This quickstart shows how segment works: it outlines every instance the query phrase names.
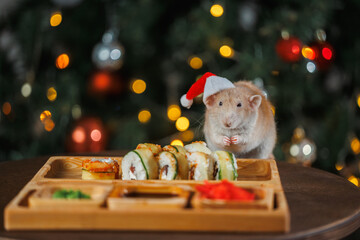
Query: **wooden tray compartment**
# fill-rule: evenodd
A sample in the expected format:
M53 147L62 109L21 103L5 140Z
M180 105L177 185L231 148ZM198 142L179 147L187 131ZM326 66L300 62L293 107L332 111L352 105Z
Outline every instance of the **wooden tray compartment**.
M264 209L269 211L274 209L274 190L271 188L261 188L257 187L255 188L251 188L245 187L244 189L251 192L255 193L255 200L250 202L246 201L237 201L215 200L202 198L197 191L194 197L192 203L195 208L214 209L231 209L235 210L240 209ZM240 187L242 186L237 186Z
M131 208L142 209L151 209L158 208L162 209L175 208L185 208L186 204L188 203L192 188L187 186L171 186L159 184L153 185L135 185L131 186L121 185L116 187L110 195L107 202L109 209L127 209Z
M108 195L112 188L112 185L101 185L79 184L75 184L69 183L67 184L46 184L38 188L34 193L29 196L28 202L30 208L39 208L37 209L45 208L50 209L63 208L76 210L79 209L90 209L97 208L103 206ZM57 199L51 198L54 192L61 189L70 190L70 189L75 191L78 190L90 196L90 199Z

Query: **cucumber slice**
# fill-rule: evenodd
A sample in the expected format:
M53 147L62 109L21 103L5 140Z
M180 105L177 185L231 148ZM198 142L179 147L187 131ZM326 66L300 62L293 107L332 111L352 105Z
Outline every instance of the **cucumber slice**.
M234 176L232 177L234 177L233 180L236 180L238 178L237 169L236 167L235 169L235 164L237 164L236 161L236 159L234 159L234 155L232 153L228 152L229 157L230 157L233 169Z
M148 170L146 167L146 165L145 165L141 156L136 150L131 151L133 152L138 155L138 156L140 159L143 166L145 170L147 179L149 179L149 175Z
M217 159L219 171L219 180L225 179L230 180L236 180L237 176L237 172L235 167L234 164L234 160L232 154L232 153L225 151L216 151L215 154L217 155Z
M179 151L177 147L172 145L171 145L174 149L175 147L175 149L178 154Z
M173 180L175 180L178 174L178 161L175 155L176 154L171 153L173 156L175 160L175 170L173 178Z

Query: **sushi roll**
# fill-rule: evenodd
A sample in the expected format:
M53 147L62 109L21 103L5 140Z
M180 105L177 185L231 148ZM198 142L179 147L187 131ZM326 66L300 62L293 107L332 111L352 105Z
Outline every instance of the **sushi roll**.
M211 156L211 155L201 152L189 152L187 153L187 157L189 164L189 179L192 180L213 180L214 178L213 174L214 168L214 162Z
M178 173L176 179L182 179L187 180L188 178L188 168L189 170L188 162L186 156L186 151L184 148L184 147L177 145L168 145L164 147L163 146L163 151L169 152L175 155L178 165L177 171ZM160 165L160 169L162 168Z
M144 148L142 149L138 149L131 151L125 155L121 163L122 171L122 180L137 180L158 179L158 165L152 151L148 149Z
M187 152L202 152L207 154L211 154L212 153L210 149L208 148L207 147L206 143L202 141L196 141L189 144L184 146L186 147L184 147Z
M164 151L159 154L158 159L160 171L159 175L159 179L162 180L174 180L180 178L178 174L178 168L179 164L175 154L174 154L170 152Z
M157 144L147 143L140 143L142 144L137 144L139 145L135 148L138 149L148 149L154 154L152 155L156 155L158 154L162 151L161 146Z
M225 179L234 181L235 179L236 181L238 176L237 171L237 164L235 156L231 153L226 151L217 151L213 152L212 156L214 160L214 171L213 175L216 180L221 180Z
M112 159L108 158L109 159L87 159L82 162L82 179L87 180L92 180L96 179L100 180L113 179L118 179L119 177L119 166L118 162Z

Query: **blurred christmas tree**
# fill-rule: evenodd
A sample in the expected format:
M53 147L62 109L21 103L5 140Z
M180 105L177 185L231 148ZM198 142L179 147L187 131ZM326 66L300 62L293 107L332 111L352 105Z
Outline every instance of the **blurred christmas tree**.
M275 152L276 159L303 163L334 172L338 171L358 185L360 144L358 137L360 129L360 73L357 67L360 63L360 38L357 17L360 6L359 1L298 0L286 2L282 1L162 1L139 0L103 1L62 0L42 1L13 1L8 0L0 2L0 102L1 106L0 125L0 158L6 160L67 151L100 151L106 149L130 149L140 142L148 141L166 144L176 139L186 142L203 139L202 129L204 105L199 103L190 110L179 109L179 98L199 76L208 71L235 81L242 79L251 80L265 91L273 103L278 131L278 142Z

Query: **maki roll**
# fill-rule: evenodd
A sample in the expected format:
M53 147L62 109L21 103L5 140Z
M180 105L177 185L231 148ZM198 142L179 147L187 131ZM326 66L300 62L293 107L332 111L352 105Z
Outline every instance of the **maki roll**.
M214 168L214 162L211 156L211 155L201 152L189 152L187 153L187 157L189 164L189 179L192 180L213 180L214 178L213 174Z
M140 143L142 144L137 144L139 145L135 148L138 149L146 149L150 150L153 154L154 155L155 155L159 154L162 150L160 145L151 143Z
M214 170L213 175L216 180L221 180L225 179L230 180L237 180L238 175L237 172L237 164L235 156L231 153L226 151L216 151L214 152L213 152L212 156L214 160Z
M202 141L196 141L189 144L184 146L186 147L184 147L187 152L202 152L207 154L211 154L212 153L210 149L208 148L207 147L206 143Z
M96 179L100 180L113 179L118 179L119 177L119 166L118 162L112 159L108 158L109 159L87 159L82 162L82 179L87 180L91 180Z
M188 166L188 162L186 156L186 151L184 148L184 147L177 145L168 145L164 147L163 146L163 151L173 153L177 161L177 174L176 179L184 179L184 180L188 179L188 171L189 167ZM160 167L160 172L162 168L167 166L166 162L165 160L165 165L162 165L163 161L159 161Z
M178 165L179 167L178 161L175 155L176 154L174 154L170 152L164 151L160 153L158 157L160 171L159 176L160 181L161 180L174 180L179 178L178 171Z
M158 165L152 151L146 148L141 148L143 149L138 149L131 151L125 155L123 159L121 164L122 170L122 180L137 180L158 179Z

